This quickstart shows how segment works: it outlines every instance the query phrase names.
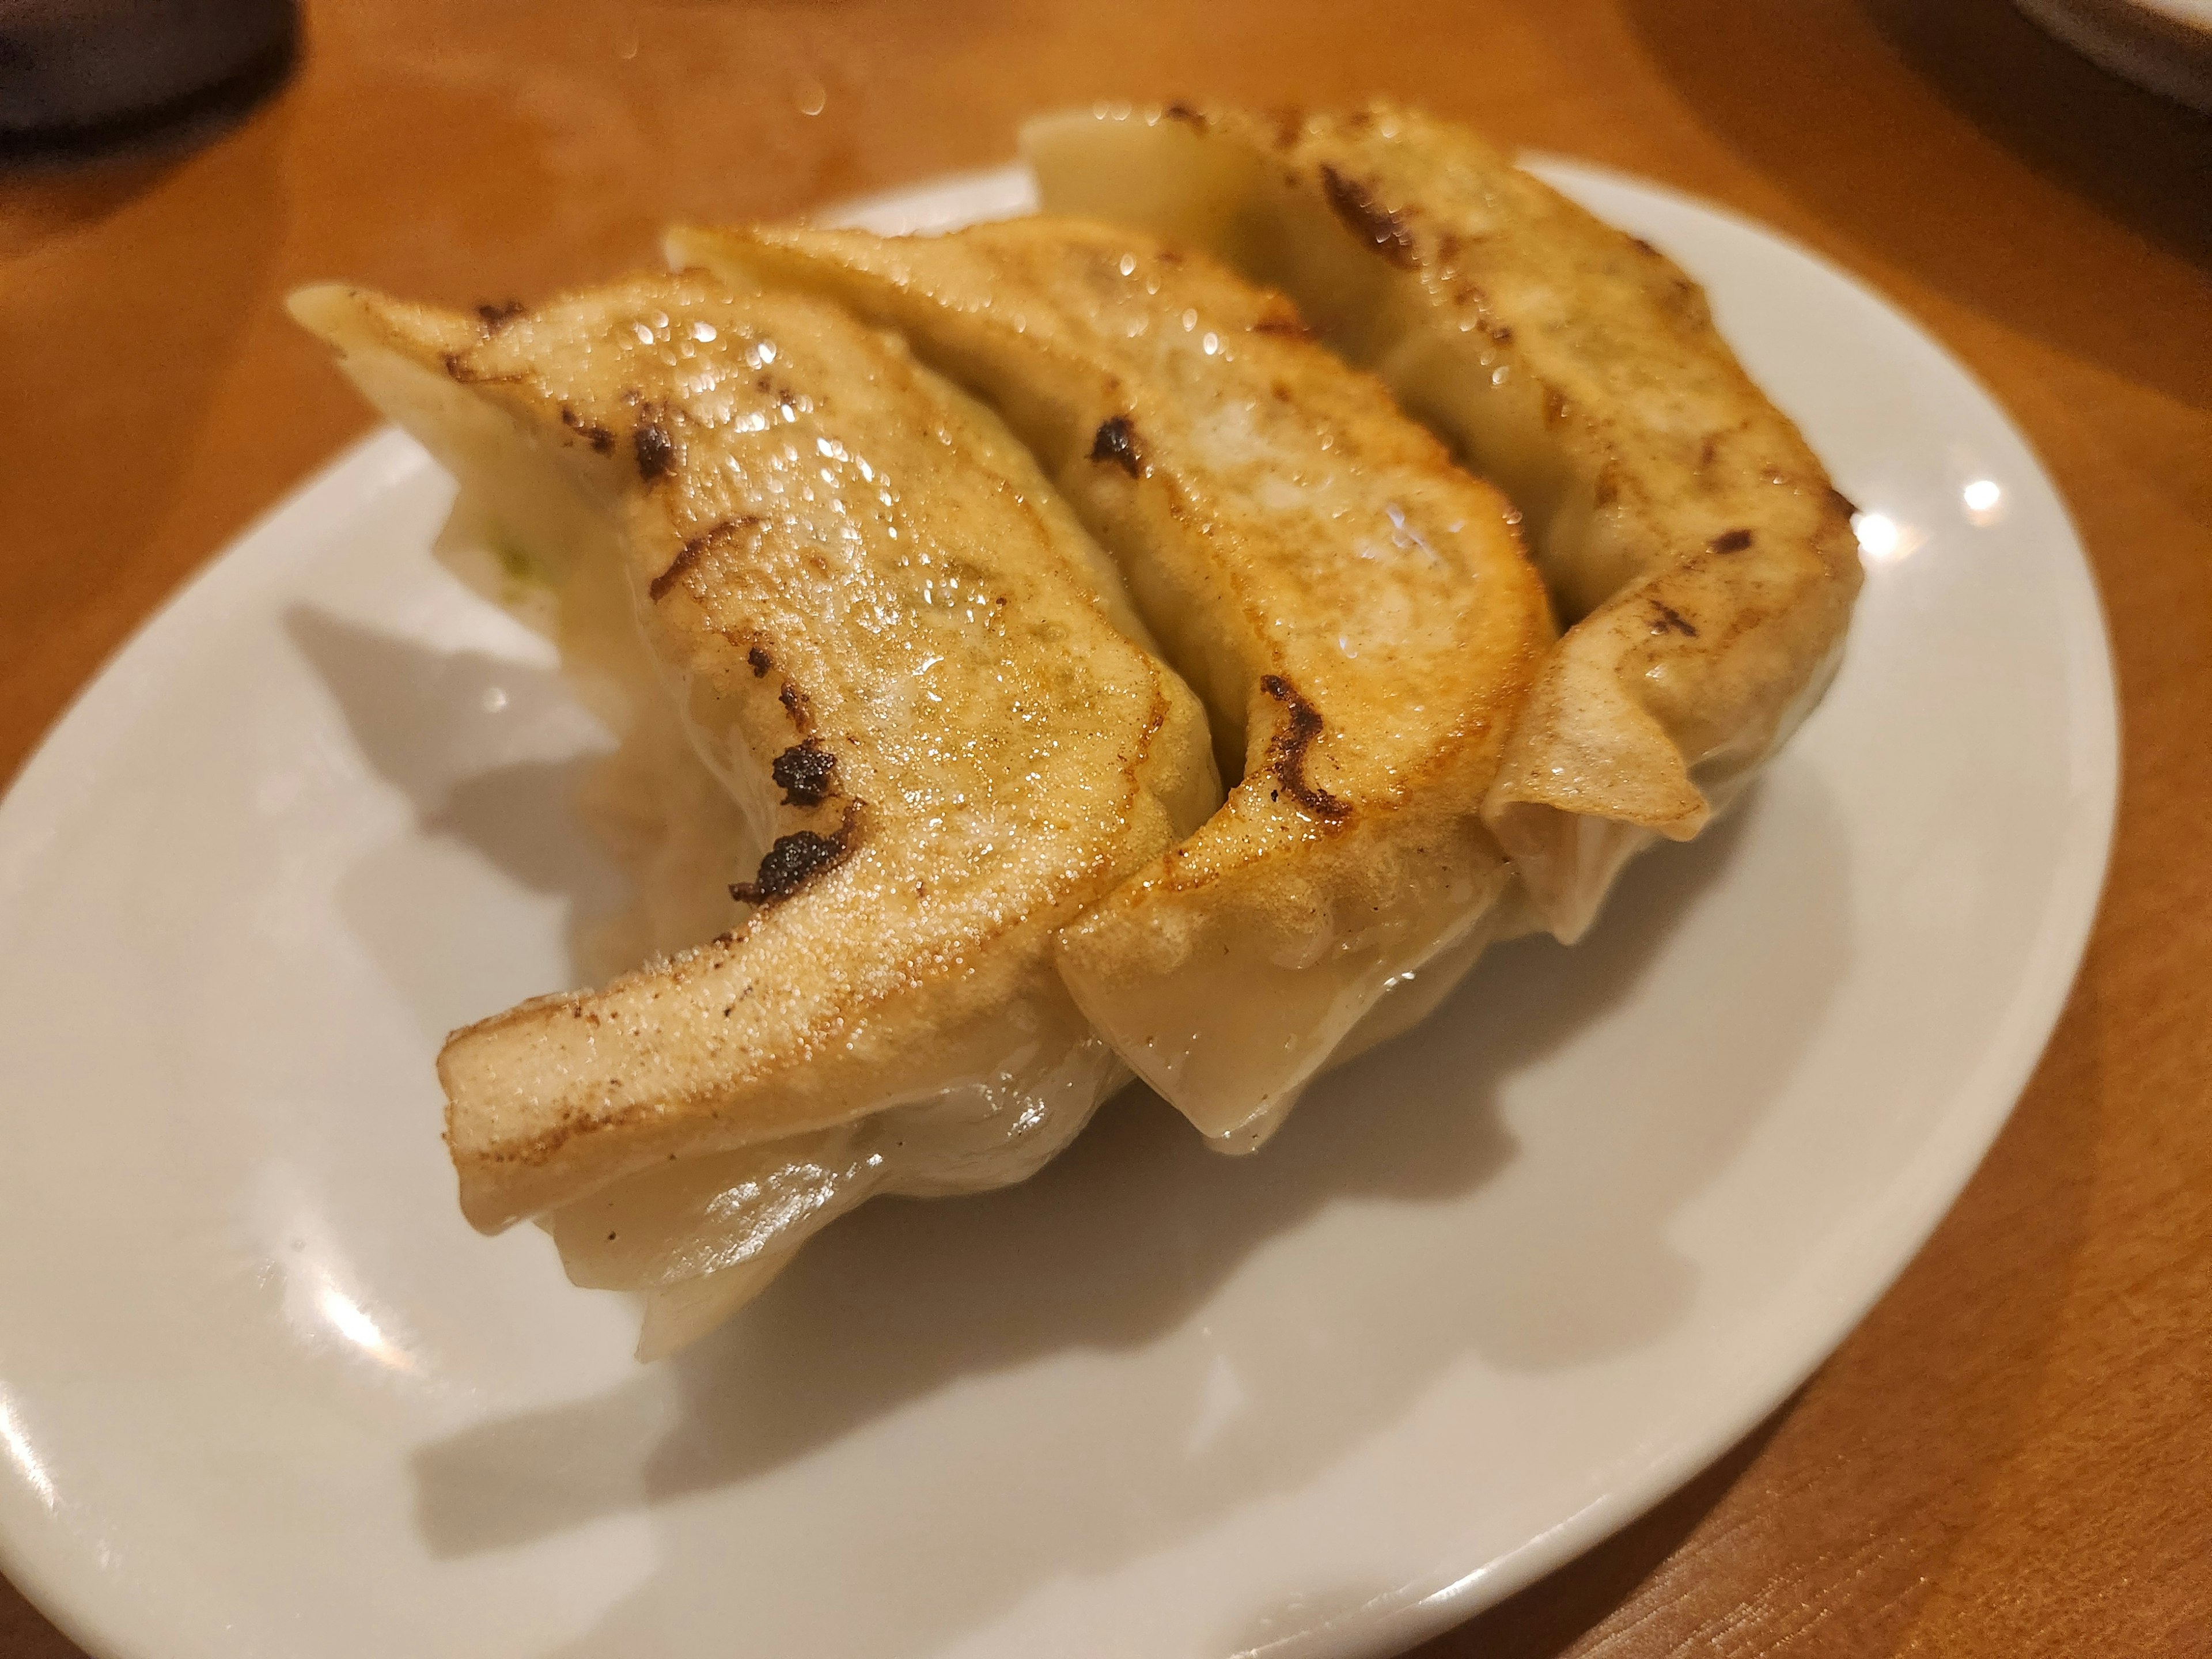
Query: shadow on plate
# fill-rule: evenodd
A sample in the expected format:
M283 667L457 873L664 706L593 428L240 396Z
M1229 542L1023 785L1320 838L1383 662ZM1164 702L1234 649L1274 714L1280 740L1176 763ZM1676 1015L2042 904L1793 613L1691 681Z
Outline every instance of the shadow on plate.
M954 1202L879 1200L828 1231L750 1310L698 1347L601 1396L480 1425L422 1448L415 1457L417 1525L434 1554L450 1559L525 1544L617 1515L650 1514L660 1558L652 1580L564 1654L632 1654L730 1613L734 1583L819 1580L829 1559L897 1614L788 1632L814 1654L876 1652L859 1623L898 1629L908 1647L974 1626L1044 1584L1151 1553L1248 1503L1310 1483L1471 1355L1504 1370L1547 1370L1635 1350L1671 1329L1688 1308L1696 1273L1665 1240L1669 1216L1723 1164L1795 1066L1848 961L1848 871L1833 804L1808 771L1698 843L1652 856L1631 872L1599 933L1572 952L1539 939L1495 950L1427 1026L1322 1083L1261 1157L1224 1160L1149 1094L1121 1097L1069 1152L1025 1186ZM1516 1076L1598 1029L1644 986L1668 942L1754 836L1790 848L1801 914L1719 973L1711 993L1756 1016L1695 1122L1667 1121L1666 1088L1630 1073L1620 1099L1559 1102L1575 1113L1628 1115L1637 1129L1596 1138L1573 1206L1509 1178L1517 1147L1502 1097ZM1060 1415L981 1432L969 1413L943 1433L901 1437L891 1421L929 1396L1046 1369ZM682 1499L748 1482L777 1524L735 1540L726 1512ZM1329 1228L1328 1280L1310 1284L1273 1243L1310 1224ZM852 1460L823 1482L821 1462L844 1455L869 1469L867 1501L854 1503ZM1662 1065L1697 1071L1705 1038L1689 1032ZM1243 1279L1231 1317L1216 1295L1233 1276ZM1591 1204L1612 1218L1601 1240L1587 1224Z
M291 608L283 622L291 641L337 701L357 748L376 772L406 796L417 814L418 834L471 849L520 889L566 901L571 957L627 902L628 884L611 857L577 820L576 799L601 763L602 752L573 753L576 739L591 728L558 672L474 651L440 652L303 605ZM345 876L338 903L353 931L415 1011L429 1041L529 995L568 988L568 984L509 984L510 957L500 941L485 939L480 913L424 890L425 862L396 845L368 855ZM520 751L522 757L480 770L483 756Z
M697 1348L599 1397L479 1425L422 1449L415 1461L417 1525L434 1554L451 1559L523 1544L618 1516L650 1515L660 1560L647 1587L613 1607L574 1655L626 1654L726 1605L732 1541L717 1510L681 1500L747 1482L809 1486L809 1463L869 1438L927 1397L1018 1371L1145 1351L1145 1363L1048 1387L1074 1406L1059 1435L1031 1420L981 1443L947 1435L884 1477L875 1503L809 1522L803 1498L775 1538L747 1540L746 1575L815 1572L825 1550L903 1602L897 1622L910 1638L965 1628L1056 1577L1146 1553L1254 1498L1308 1483L1470 1356L1504 1370L1543 1371L1632 1351L1662 1337L1688 1309L1696 1271L1666 1243L1668 1219L1726 1159L1792 1068L1848 962L1848 878L1838 818L1815 773L1795 768L1708 837L1635 866L1594 938L1571 952L1538 939L1496 949L1426 1027L1322 1082L1261 1158L1222 1159L1156 1098L1136 1091L1110 1103L1073 1150L1026 1186L954 1202L878 1201L828 1231L750 1310ZM482 762L515 748L556 757L567 695L556 674L477 653L443 653L303 609L286 619L293 640L337 696L363 757L414 804L422 831L468 848L526 890L564 896L580 922L619 898L619 878L567 805L593 757ZM1668 1107L1702 1065L1699 1032L1598 1066L1625 1083L1617 1098L1515 1101L1512 1081L1573 1042L1604 1044L1622 1004L1654 990L1652 965L1749 844L1790 849L1792 922L1731 957L1699 994L1732 1010L1729 1085L1686 1118ZM482 1012L487 989L453 963L466 948L420 899L380 889L373 854L347 883L347 913L433 1023ZM1565 1207L1510 1179L1513 1117L1593 1127ZM1271 1243L1312 1223L1332 1226L1328 1284L1271 1271ZM897 1575L917 1536L999 1534L993 1549L951 1551L927 1573ZM1240 1273L1270 1282L1224 1320L1217 1292ZM810 1650L869 1652L865 1634L815 1628Z
M1744 6L1728 0L1623 0L1623 9L1656 65L1700 124L1838 231L1987 317L2201 408L2212 395L2212 334L2189 323L2203 315L2205 270L2212 263L2212 122L2110 76L2047 35L2004 0L1839 0L1788 8ZM2085 298L2117 293L2135 296L2122 305ZM2145 306L2173 326L2145 326Z

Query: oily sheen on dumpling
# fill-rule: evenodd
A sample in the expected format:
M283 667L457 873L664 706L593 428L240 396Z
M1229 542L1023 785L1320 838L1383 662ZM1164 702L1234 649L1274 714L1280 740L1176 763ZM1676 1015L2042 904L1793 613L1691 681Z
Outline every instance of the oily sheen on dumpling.
M664 744L672 724L754 828L717 876L751 905L727 932L595 990L543 997L453 1035L439 1060L465 1213L488 1231L528 1215L547 1219L580 1282L653 1291L641 1355L690 1337L758 1288L811 1231L873 1191L963 1192L1022 1178L1066 1142L1126 1073L1071 1000L1052 963L1054 933L1204 820L1220 798L1201 706L1152 650L1113 569L997 418L838 309L801 296L740 296L700 277L644 276L526 311L463 316L337 287L299 294L293 308L376 404L423 441L463 483L459 513L547 589L565 658L614 725Z
M1747 378L1716 330L1699 289L1655 248L1600 222L1462 128L1380 102L1349 112L1265 116L1217 108L1059 115L1031 124L1023 138L1047 210L1094 216L1211 249L1250 277L1284 288L1313 325L1353 362L1366 365L1525 512L1530 548L1571 627L1545 665L1516 727L1485 812L1555 933L1571 939L1586 928L1623 861L1656 836L1687 839L1733 799L1816 702L1838 665L1860 573L1848 507L1797 431Z
M1062 935L1059 964L1083 1010L1133 1067L1220 1146L1256 1146L1323 1065L1419 1018L1461 975L1489 935L1509 872L1479 810L1552 629L1546 599L1500 494L1452 466L1440 443L1396 410L1383 387L1316 343L1281 296L1243 282L1211 258L1096 225L1031 218L918 239L782 227L675 232L670 257L735 282L818 292L907 335L917 353L1004 413L1125 573L1139 611L1208 707L1223 774L1239 780L1218 814L1095 906Z

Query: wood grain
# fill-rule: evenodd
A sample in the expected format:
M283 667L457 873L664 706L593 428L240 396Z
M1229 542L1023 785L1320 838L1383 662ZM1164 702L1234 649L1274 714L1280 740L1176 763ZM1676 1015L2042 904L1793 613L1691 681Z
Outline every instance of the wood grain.
M1462 1656L2212 1655L2212 124L2106 77L1994 1L1417 0L1012 4L1011 0L601 3L597 0L390 0L375 7L311 5L299 71L275 100L210 143L0 175L0 773L8 775L133 627L228 538L367 423L360 406L276 307L289 286L338 274L453 302L535 294L649 258L655 227L672 217L762 216L1006 157L1016 120L1036 107L1110 95L1319 103L1383 89L1474 122L1510 143L1578 155L1667 181L1778 225L1890 295L1950 344L2015 414L2069 499L2100 572L2119 665L2126 733L2123 810L2107 898L2073 1000L2014 1118L1958 1206L1901 1281L1799 1395L1736 1451L1628 1532L1423 1651ZM0 1659L64 1659L78 1650L0 1584Z

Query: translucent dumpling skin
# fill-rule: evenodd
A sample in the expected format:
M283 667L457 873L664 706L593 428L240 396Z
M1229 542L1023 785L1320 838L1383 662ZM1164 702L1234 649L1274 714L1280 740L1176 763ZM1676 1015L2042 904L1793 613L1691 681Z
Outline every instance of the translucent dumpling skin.
M1516 728L1485 814L1556 933L1571 939L1587 927L1621 862L1655 837L1689 838L1728 804L1817 701L1837 665L1861 573L1846 503L1790 422L1750 381L1714 328L1701 290L1660 252L1591 216L1467 131L1390 104L1341 112L1267 116L1212 108L1054 116L1032 124L1023 138L1047 210L1110 220L1210 249L1251 277L1283 288L1333 346L1382 375L1402 403L1506 490L1526 515L1529 545L1571 628L1545 665Z
M736 295L708 280L648 275L520 313L463 316L342 288L303 292L293 307L373 400L423 441L463 483L464 516L515 550L553 591L562 651L603 713L635 732L672 713L701 763L757 828L719 873L676 860L744 901L730 931L592 990L541 998L453 1035L439 1061L465 1213L488 1231L531 1215L548 1221L580 1281L656 1292L644 1352L680 1342L760 1286L807 1233L875 1190L959 1192L1020 1178L1061 1146L1126 1073L1073 1004L1053 965L1055 933L1205 819L1220 799L1201 705L1150 647L1111 567L1001 423L885 337L816 300Z

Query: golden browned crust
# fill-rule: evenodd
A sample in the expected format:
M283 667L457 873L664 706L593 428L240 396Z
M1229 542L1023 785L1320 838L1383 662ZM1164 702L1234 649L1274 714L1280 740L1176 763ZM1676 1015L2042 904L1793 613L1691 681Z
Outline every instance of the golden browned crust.
M1178 106L1154 116L1052 118L1024 135L1048 208L1117 219L1220 249L1250 275L1286 289L1323 335L1354 361L1376 365L1402 401L1509 492L1527 515L1529 545L1571 628L1551 656L1521 714L1485 812L1558 932L1571 938L1587 925L1620 860L1650 837L1694 836L1807 713L1834 671L1860 575L1849 509L1795 428L1751 382L1716 331L1698 287L1654 247L1601 222L1463 130L1385 102L1348 112L1265 115Z
M1243 281L1210 258L1094 223L1031 218L919 240L785 228L677 233L672 255L742 282L819 292L908 336L919 354L1000 407L1119 562L1162 648L1206 700L1223 771L1241 777L1219 814L1065 932L1058 957L1082 1008L1129 1063L1209 1133L1254 1146L1377 1000L1471 929L1504 881L1504 865L1479 809L1552 627L1544 592L1521 551L1504 498L1454 466L1443 446L1396 409L1384 387L1313 340L1279 295Z
M1003 426L881 336L816 301L737 295L708 278L649 276L481 321L349 290L313 290L294 306L383 408L421 435L550 568L601 562L617 575L577 626L635 628L684 702L696 747L759 810L767 854L730 875L754 911L733 933L594 990L538 999L453 1034L439 1060L465 1212L487 1228L563 1203L652 1164L806 1133L998 1073L1024 1043L1088 1042L1050 962L1057 927L1201 818L1217 799L1202 713L1185 686L1146 650L1109 570Z

